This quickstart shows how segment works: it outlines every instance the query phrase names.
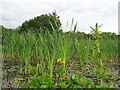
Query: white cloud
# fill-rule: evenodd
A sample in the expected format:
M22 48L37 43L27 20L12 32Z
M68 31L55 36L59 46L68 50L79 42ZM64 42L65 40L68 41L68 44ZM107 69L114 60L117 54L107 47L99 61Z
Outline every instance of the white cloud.
M103 24L103 26L100 30L105 31L118 32L118 22L117 24L118 16L118 0L80 0L2 0L0 2L2 6L2 10L0 15L2 15L2 21L0 21L0 24L2 24L6 26L7 27L15 28L27 19L29 19L42 14L45 13L49 13L55 10L57 11L60 16L61 21L63 25L63 28L66 29L67 20L70 23L73 17L74 17L75 21L79 22L78 23L79 28L77 28L81 31L88 32L90 32L90 30L89 26L94 25L95 25L96 22L100 24Z

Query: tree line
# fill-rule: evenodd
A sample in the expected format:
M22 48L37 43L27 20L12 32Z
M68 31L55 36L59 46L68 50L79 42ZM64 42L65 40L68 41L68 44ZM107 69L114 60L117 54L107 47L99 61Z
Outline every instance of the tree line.
M3 26L0 26L0 27L2 31L2 36L5 37L3 36L7 33L13 32L11 33L16 33L16 32L21 34L29 32L32 32L37 34L40 33L45 33L46 31L51 32L56 31L54 32L59 32L63 33L63 29L62 31L61 24L62 26L60 19L60 17L56 12L55 10L54 12L46 14L43 14L39 16L32 18L34 19L26 20L26 21L22 23L23 24L15 29L9 29ZM82 32L78 31L80 32L75 32L75 35L80 39L93 39L93 37L91 33L87 34L83 32ZM100 34L102 38L107 39L113 39L118 37L119 36L114 33L108 32L103 32ZM73 32L70 31L68 32L64 32L64 34L68 35L69 34Z

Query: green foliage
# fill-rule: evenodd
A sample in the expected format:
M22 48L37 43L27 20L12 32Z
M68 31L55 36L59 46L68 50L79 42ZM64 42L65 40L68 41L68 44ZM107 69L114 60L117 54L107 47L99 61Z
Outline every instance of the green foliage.
M43 32L41 31L45 32L46 30L49 31L53 31L53 27L55 31L56 30L59 30L61 26L61 23L59 17L56 12L55 10L54 13L53 11L51 15L50 13L48 14L43 14L40 16L35 17L34 19L29 19L31 20L25 21L22 25L21 27L20 25L20 32L28 32L30 30L34 32Z
M29 87L32 88L53 88L53 83L51 81L51 77L50 79L49 75L43 75L45 76L37 77L33 77L30 83Z
M51 82L50 77L47 75L39 77L33 77L31 81L31 82L28 83L28 87L31 88L95 88L93 89L98 88L110 88L110 85L109 84L99 85L95 85L93 81L89 79L88 79L85 77L77 74L75 75L70 75L72 76L67 79L68 80L62 81L58 81L57 83Z
M87 34L79 32L76 32L77 24L75 24L74 29L69 32L64 33L62 32L56 32L53 27L52 23L50 23L52 27L53 32L45 31L47 32L42 32L37 34L32 32L33 31L28 31L27 33L19 34L19 32L18 31L14 31L4 28L3 29L3 37L2 48L3 56L6 57L12 58L12 62L16 59L16 55L18 57L17 60L19 60L20 69L20 73L25 76L32 77L32 80L30 80L29 79L27 89L28 87L35 88L51 88L55 87L60 88L89 88L108 87L110 86L114 83L106 83L105 79L106 80L115 75L105 72L108 71L104 65L103 59L107 60L106 59L112 60L112 58L117 56L117 50L118 52L117 45L117 39L115 34L114 38L110 38L112 37L106 38L100 36L103 35L99 33L99 27L96 23L95 29L91 27L93 32L92 34ZM75 75L73 75L67 71L69 66L70 70L72 65L74 61L78 64L80 68L77 68L80 74L76 74L76 72L72 73ZM96 78L101 80L102 81L97 81L98 83L97 85L93 77L91 77L87 78L84 72L86 72L90 70L91 71L88 75L94 74ZM28 29L30 30L34 30L33 27L32 29ZM89 69L90 66L93 70ZM87 70L83 69L87 67ZM61 59L61 61L57 61ZM68 64L70 63L68 62L72 62L72 63ZM37 29L40 30L42 29ZM58 79L55 78L57 77ZM115 80L114 78L113 81Z

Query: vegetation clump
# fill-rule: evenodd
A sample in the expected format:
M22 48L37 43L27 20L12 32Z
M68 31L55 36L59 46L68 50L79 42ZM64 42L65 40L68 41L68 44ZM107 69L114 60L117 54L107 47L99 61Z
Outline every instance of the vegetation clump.
M1 45L2 43L3 64L4 77L10 78L5 73L10 71L6 71L5 67L7 66L7 62L9 62L9 65L14 65L14 67L10 66L9 69L12 73L16 71L15 67L16 69L17 67L17 73L15 73L17 77L10 83L9 88L13 88L16 84L17 88L21 87L32 88L117 88L117 82L119 79L119 77L116 70L115 69L117 65L118 47L118 39L116 34L112 33L104 33L99 30L101 26L97 25L96 23L95 27L91 27L92 31L92 33L88 34L81 32L76 31L77 25L77 24L74 25L74 29L69 32L64 32L60 31L60 28L61 24L56 13L51 14L47 15L47 14L41 16L30 20L23 23L19 30L12 30L5 28L2 25L2 40ZM6 88L8 88L8 84L6 84ZM25 30L25 33L20 33L21 31L24 32ZM38 32L40 33L35 33ZM3 85L4 87L4 82Z

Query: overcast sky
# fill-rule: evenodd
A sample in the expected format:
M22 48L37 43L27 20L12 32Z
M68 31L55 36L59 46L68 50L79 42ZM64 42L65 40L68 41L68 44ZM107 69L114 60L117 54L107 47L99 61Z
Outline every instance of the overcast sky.
M118 33L118 1L120 0L0 0L0 24L5 26L6 27L11 28L15 28L22 24L24 21L40 15L42 14L49 13L50 13L55 10L57 11L58 15L60 15L60 19L62 23L62 26L65 32L66 31L70 30L67 27L67 20L69 25L70 25L73 17L74 19L74 21L78 23L78 30L80 31L89 33L91 29L88 27L93 26L94 26L96 22L99 24L103 24L102 28L101 26L101 31L109 32L113 32Z

